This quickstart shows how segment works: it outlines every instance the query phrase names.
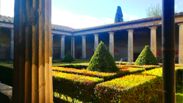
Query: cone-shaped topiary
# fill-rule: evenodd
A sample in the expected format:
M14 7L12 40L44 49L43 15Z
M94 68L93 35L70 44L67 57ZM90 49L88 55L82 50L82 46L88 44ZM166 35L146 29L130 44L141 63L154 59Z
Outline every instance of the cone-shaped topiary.
M87 69L93 71L110 72L113 72L118 71L118 67L117 69L115 62L113 58L107 49L104 43L102 42L100 42L100 43L96 49L93 56L92 57L89 63L89 67L88 65Z
M148 45L146 45L138 57L135 62L136 65L154 65L158 64L158 62L156 58L151 51Z

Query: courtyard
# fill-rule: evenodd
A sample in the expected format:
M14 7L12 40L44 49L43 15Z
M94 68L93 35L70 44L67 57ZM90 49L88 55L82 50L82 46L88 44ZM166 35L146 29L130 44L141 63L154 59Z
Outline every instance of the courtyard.
M52 24L51 17L52 12L51 7L51 0L39 0L35 2L34 0L27 1L19 0L15 0L14 6L14 17L0 15L0 100L6 103L80 103L176 103L183 103L183 97L183 38L182 40L183 32L183 12L175 13L175 0L163 0L162 8L163 8L161 16L148 17L136 20L124 21L122 11L119 5L117 8L114 23L99 26L77 29L65 26Z

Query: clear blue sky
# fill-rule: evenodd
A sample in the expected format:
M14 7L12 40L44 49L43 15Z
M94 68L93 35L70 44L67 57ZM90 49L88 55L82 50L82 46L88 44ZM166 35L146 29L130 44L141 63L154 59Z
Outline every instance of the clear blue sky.
M147 13L147 9L152 6L158 5L161 6L162 4L161 5L162 0L52 0L52 23L55 24L63 25L75 28L82 28L100 25L108 24L113 23L115 15L116 10L118 5L122 7L125 22L126 21L133 20L143 18L145 18ZM13 16L13 1L15 0L1 0L1 13L2 15ZM175 8L176 12L178 12L183 11L183 0L175 0L176 3Z

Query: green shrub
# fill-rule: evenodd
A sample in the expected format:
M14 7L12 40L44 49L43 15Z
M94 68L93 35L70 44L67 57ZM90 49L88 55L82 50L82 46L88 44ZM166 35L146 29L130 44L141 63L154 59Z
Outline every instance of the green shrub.
M80 75L72 74L57 72L53 72L53 86L54 92L55 92L69 96L73 98L75 98L85 102L89 101L93 101L94 97L94 89L93 89L97 83L104 81L102 80L104 79L94 77L84 76Z
M109 72L114 72L119 70L116 66L115 62L113 58L107 49L104 43L102 42L100 42L100 43L96 49L94 54L91 59L89 63L89 65L87 69L93 71Z
M177 69L176 72L176 84L181 85L183 86L183 69Z
M13 84L13 67L4 66L0 65L0 82L7 84L12 86Z
M162 79L155 76L146 75L142 74L138 74L140 75L130 75L115 79L105 82L98 84L95 88L95 94L99 103L162 103Z
M73 57L71 55L67 55L63 58L62 62L70 62L74 61Z
M135 62L136 65L157 65L158 63L157 59L156 58L151 51L148 45L146 45L138 57Z

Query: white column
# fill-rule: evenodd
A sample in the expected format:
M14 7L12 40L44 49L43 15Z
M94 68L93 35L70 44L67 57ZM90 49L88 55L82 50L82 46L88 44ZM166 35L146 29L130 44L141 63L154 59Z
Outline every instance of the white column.
M71 48L72 56L75 60L75 37L73 35L71 38Z
M12 61L14 58L14 31L12 27L11 30L11 35L10 39L11 37L10 42L10 57Z
M61 54L60 52L61 55L60 56L62 60L65 56L65 36L63 36L65 35L61 36Z
M156 32L157 28L156 26L152 26L154 27L150 27L150 44L151 50L155 57L157 57L157 36L156 38L157 34Z
M85 59L86 59L86 36L82 36L82 58Z
M99 35L98 34L94 34L94 51L96 49L99 43Z
M114 57L114 32L109 32L109 50L112 56Z
M133 30L128 30L128 61L129 63L133 62Z
M180 24L179 25L179 64L183 64L183 23L182 23Z

